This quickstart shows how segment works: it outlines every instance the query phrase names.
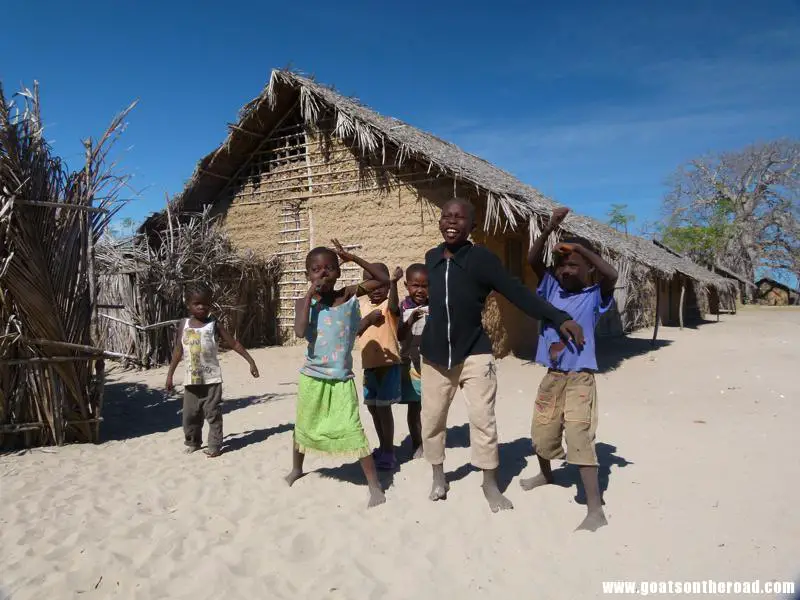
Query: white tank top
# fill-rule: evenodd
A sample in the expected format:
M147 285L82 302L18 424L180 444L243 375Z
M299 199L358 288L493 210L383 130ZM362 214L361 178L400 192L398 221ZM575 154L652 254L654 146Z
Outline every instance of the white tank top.
M189 319L184 319L183 326L182 342L185 366L184 385L204 385L222 382L221 371L218 359L218 347L215 329L215 321L211 321L200 328L193 328L189 326Z

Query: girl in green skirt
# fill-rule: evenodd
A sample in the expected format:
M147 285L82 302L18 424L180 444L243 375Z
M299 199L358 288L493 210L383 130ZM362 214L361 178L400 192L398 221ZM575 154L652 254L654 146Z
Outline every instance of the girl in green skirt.
M335 250L324 247L313 248L306 258L306 275L311 285L305 297L297 300L295 306L295 333L298 338L306 338L308 345L298 387L297 413L294 434L292 471L285 478L290 486L303 475L303 461L306 452L318 452L358 458L367 479L370 493L368 507L385 503L385 496L378 478L368 442L359 415L359 405L352 366L352 349L362 321L357 298L389 283L386 273L345 250L337 240L332 240ZM352 261L370 274L373 278L358 285L333 289L340 275L340 263ZM364 319L373 321L380 317L371 314Z

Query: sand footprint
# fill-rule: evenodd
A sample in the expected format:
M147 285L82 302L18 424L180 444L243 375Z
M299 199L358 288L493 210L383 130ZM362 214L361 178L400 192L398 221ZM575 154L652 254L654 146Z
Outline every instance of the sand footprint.
M287 557L289 561L300 562L310 560L314 558L317 554L313 538L308 534L301 532L294 536L292 540L290 549Z

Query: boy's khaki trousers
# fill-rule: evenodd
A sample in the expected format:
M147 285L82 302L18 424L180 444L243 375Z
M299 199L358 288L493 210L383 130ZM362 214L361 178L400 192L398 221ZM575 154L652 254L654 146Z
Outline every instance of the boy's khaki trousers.
M464 362L449 369L423 360L421 377L422 381L422 434L424 457L433 465L443 464L445 457L445 442L448 411L458 388L462 390L467 406L469 418L472 464L479 469L488 470L495 469L499 466L497 429L495 415L495 404L497 385L495 360L491 354L468 356Z

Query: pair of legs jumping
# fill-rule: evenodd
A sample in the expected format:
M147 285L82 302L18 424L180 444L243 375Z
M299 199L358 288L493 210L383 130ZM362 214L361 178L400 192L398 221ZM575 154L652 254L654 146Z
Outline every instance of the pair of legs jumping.
M397 466L394 450L394 432L395 426L392 408L394 404L400 403L408 405L407 419L412 445L412 456L417 459L421 445L421 427L420 416L421 412L420 391L413 383L411 376L412 365L408 361L401 364L364 370L364 399L372 418L379 441L379 445L373 455L378 468L382 470L392 470Z
M423 384L425 401L422 412L423 444L425 457L432 464L433 478L430 500L445 499L449 488L444 475L445 441L447 413L457 390L462 390L468 409L472 463L483 471L483 490L492 512L514 508L513 504L500 492L497 482L498 455L495 404L497 385L494 358L489 355L469 356L462 364L449 369L427 362L423 363ZM549 460L566 458L569 463L578 465L587 498L587 515L578 528L593 531L607 523L603 510L598 478L598 465L594 445L597 417L596 387L593 373L559 373L551 370L541 384L535 406L532 429L532 437L541 471L536 477L521 480L522 489L528 490L554 482ZM565 455L562 445L562 435L566 439L568 451Z
M500 492L497 482L497 469L499 465L495 405L497 385L495 358L488 354L468 356L464 362L449 369L426 361L422 364L422 434L424 457L432 464L433 478L430 500L444 500L449 489L444 472L446 426L449 409L457 390L462 390L468 410L472 464L483 471L483 491L492 512L513 509L513 504Z
M592 372L562 372L550 369L542 381L537 394L531 428L531 433L541 473L533 477L520 480L523 490L531 490L554 482L550 461L565 458L570 465L577 465L586 495L587 515L576 529L594 531L608 523L603 510L598 474L598 464L595 449L595 436L598 412L595 378ZM566 442L567 450L565 454L562 444L562 437Z
M379 468L393 468L394 464L388 465L389 461L382 457L394 457L394 419L391 405L386 406L368 405L368 409L372 417L379 441L378 451L381 456L376 458ZM421 425L421 406L419 402L407 404L407 423L411 440L413 458L419 458L422 452Z
M360 419L357 393L354 380L323 380L301 374L298 386L298 397L294 436L292 469L285 479L290 486L303 476L303 464L306 451L312 451L332 455L358 458L368 483L369 491L368 508L385 503L385 496L376 471L375 463L369 449L369 444Z

